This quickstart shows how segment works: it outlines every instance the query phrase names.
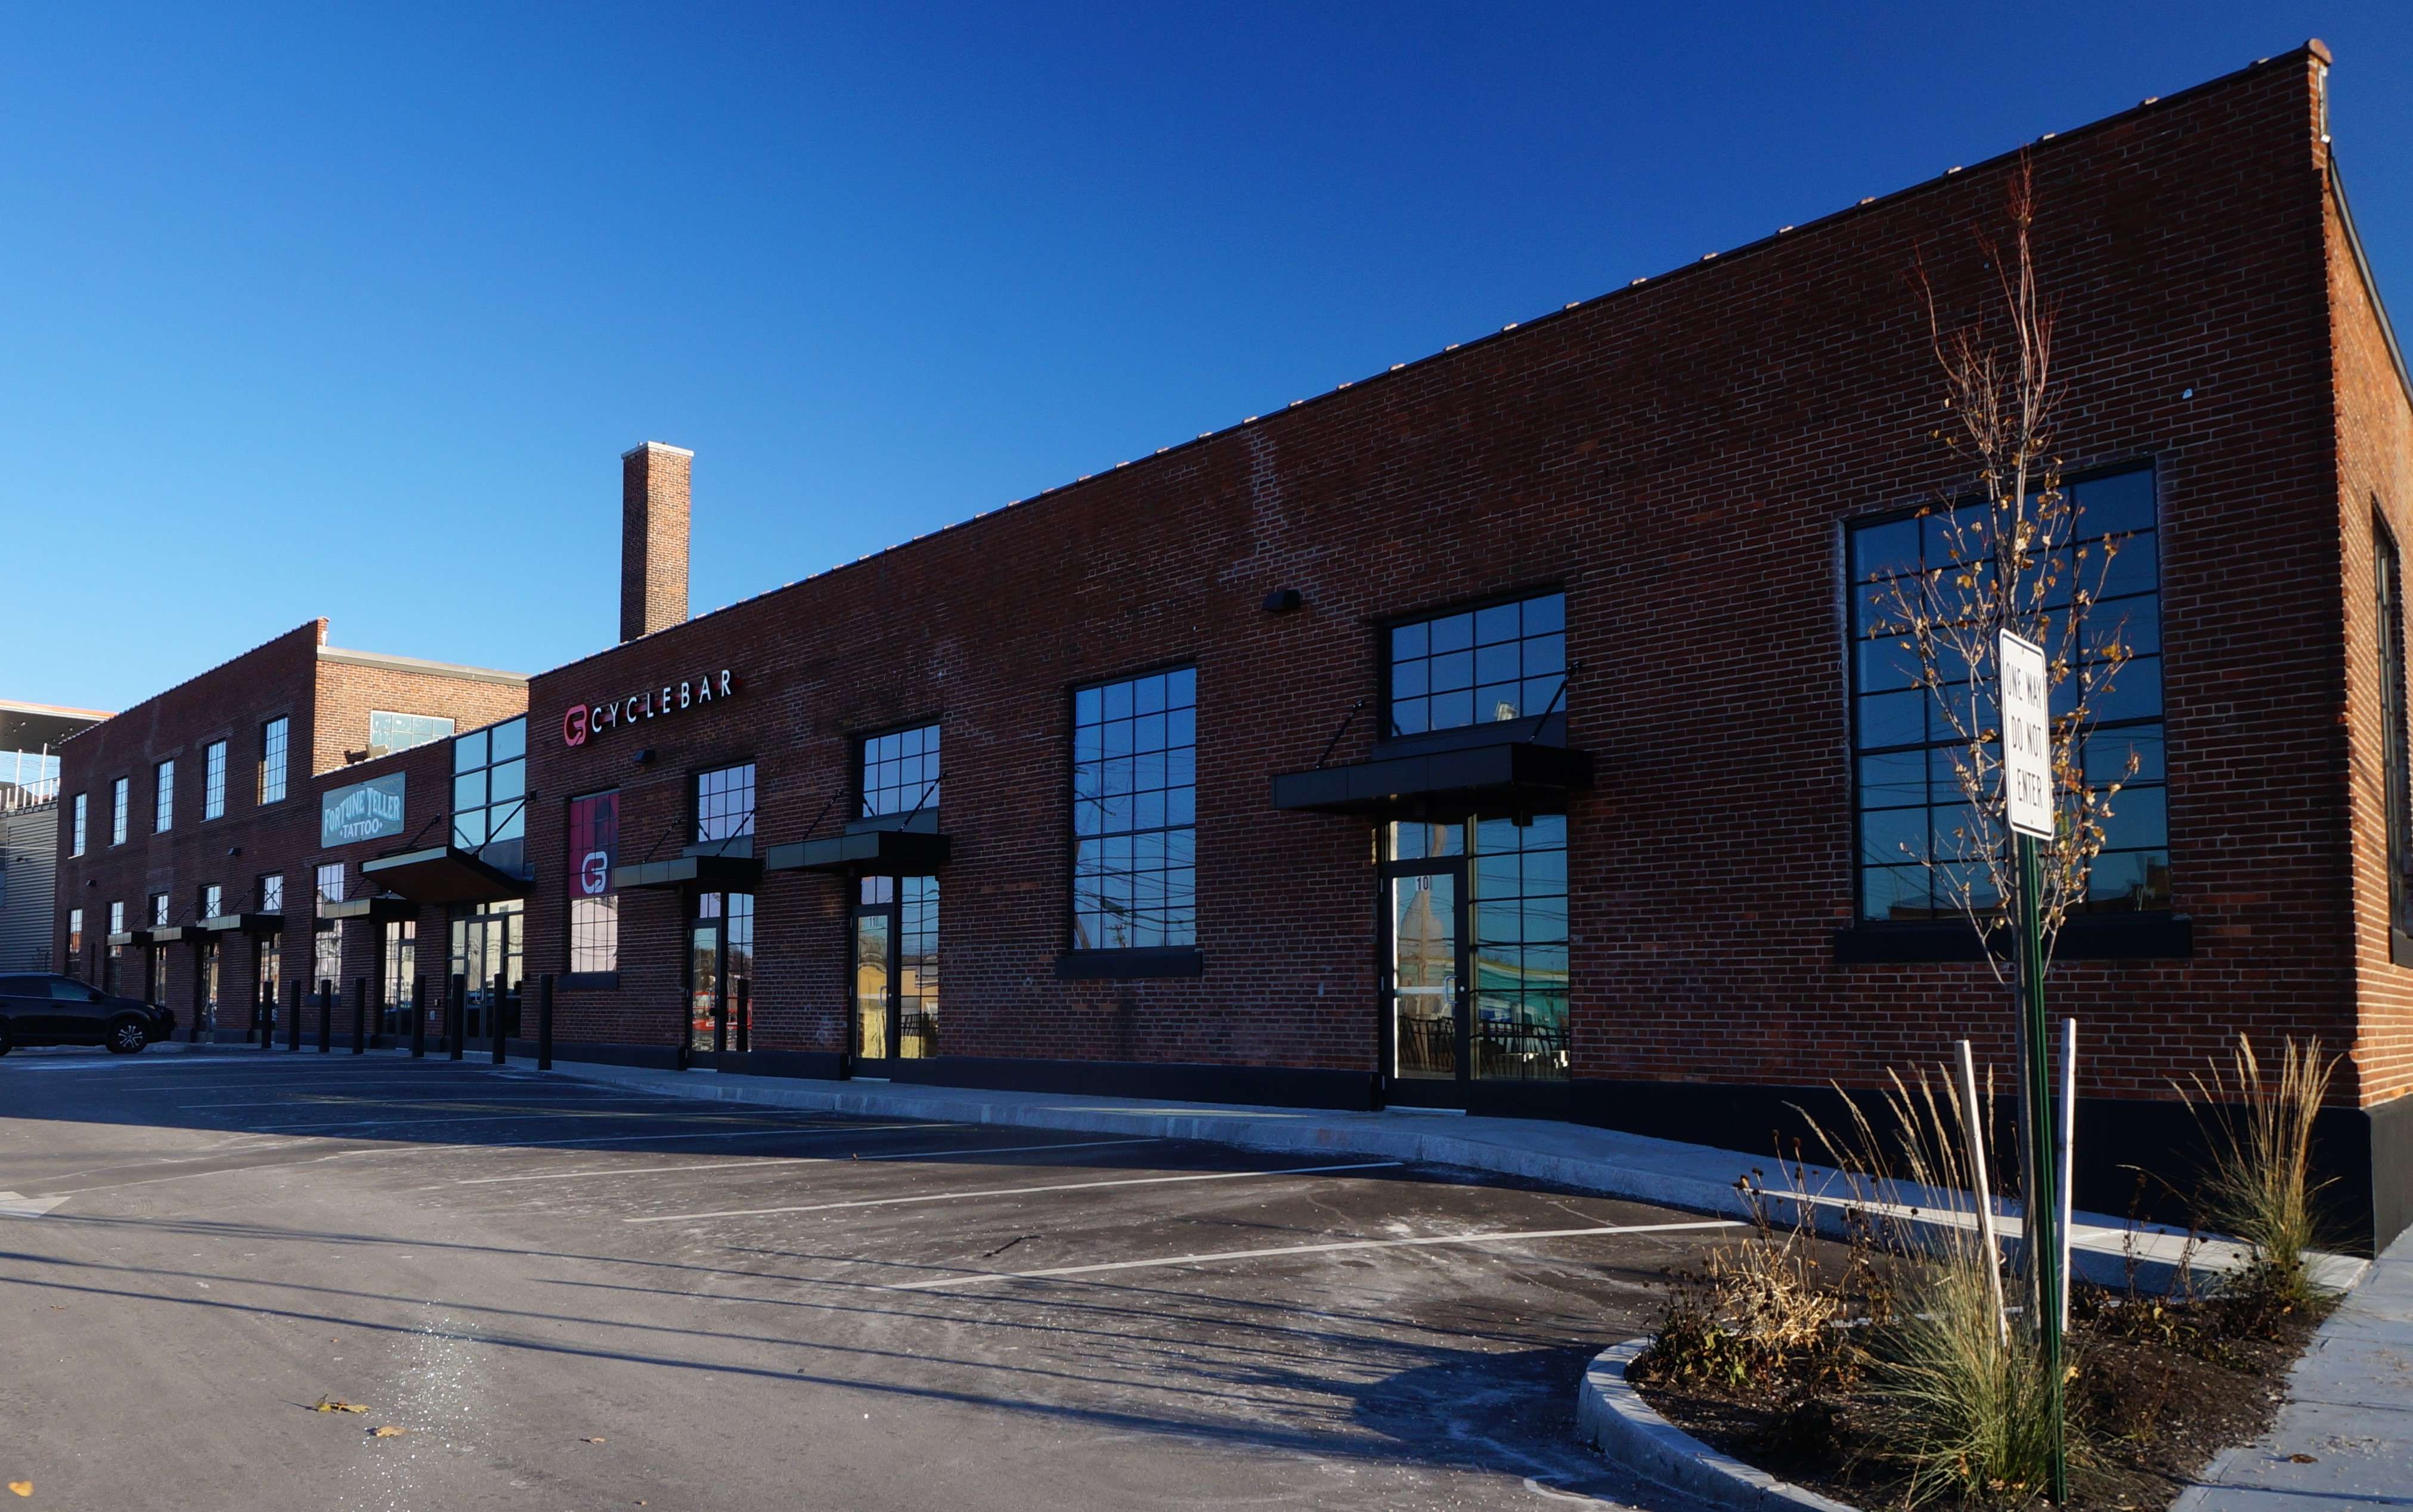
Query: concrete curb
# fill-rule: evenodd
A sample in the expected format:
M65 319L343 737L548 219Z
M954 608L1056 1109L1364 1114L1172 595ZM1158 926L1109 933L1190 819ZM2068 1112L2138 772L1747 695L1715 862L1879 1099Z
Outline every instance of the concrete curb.
M667 1096L823 1112L1210 1142L1257 1150L1315 1157L1359 1156L1504 1175L1561 1188L1740 1220L1754 1216L1737 1178L1777 1163L1740 1152L1547 1120L1439 1115L1408 1111L1355 1112L1161 1102L869 1081L822 1081L562 1060L551 1074ZM2072 1268L2078 1277L2113 1287L2124 1283L2130 1234L2119 1220L2080 1212L2074 1232ZM1806 1175L1810 1192L1768 1191L1764 1195L1779 1223L1797 1200L1825 1237L1843 1238L1853 1204L1829 1193L1842 1184L1837 1174L1809 1167L1777 1176ZM2167 1284L2190 1239L2178 1230L2144 1225L2133 1235L2141 1284ZM1974 1223L1947 1201L1881 1208L1891 1221L1915 1226ZM2200 1274L2226 1270L2244 1258L2240 1247L2214 1239L2197 1247L2192 1263ZM2343 1286L2360 1274L2362 1261L2325 1256L2324 1282ZM2006 1240L2015 1243L2021 1225L2014 1215L2000 1219Z
M1642 1475L1718 1506L1751 1510L1812 1508L1823 1512L1858 1512L1848 1505L1782 1480L1720 1452L1668 1422L1646 1402L1625 1376L1628 1368L1653 1342L1640 1337L1605 1350L1591 1362L1578 1387L1577 1416L1579 1435L1607 1458Z

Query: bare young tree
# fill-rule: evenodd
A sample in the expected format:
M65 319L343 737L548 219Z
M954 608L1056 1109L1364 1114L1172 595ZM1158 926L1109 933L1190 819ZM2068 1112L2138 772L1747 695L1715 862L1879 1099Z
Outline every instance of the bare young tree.
M1931 433L1968 465L1963 483L1920 511L1920 528L1947 559L1863 587L1877 594L1882 633L1895 640L1950 736L1950 764L1966 820L1919 855L1937 887L1989 944L1985 958L2006 985L2014 969L2004 942L2014 921L2019 870L2006 817L1997 691L1997 633L2006 630L2045 647L2051 697L2050 738L2057 825L2051 840L2039 840L2040 915L2047 962L2068 913L2083 904L2115 797L2139 766L2135 754L2109 779L2089 777L2082 747L2095 712L2130 654L2123 625L2091 614L2124 537L2089 539L2055 447L2054 303L2041 291L2033 253L2034 185L2023 160L2007 192L2008 245L1982 233L1976 241L1992 282L1990 311L1961 324L1948 324L1923 263L1913 272L1943 379L1942 420Z

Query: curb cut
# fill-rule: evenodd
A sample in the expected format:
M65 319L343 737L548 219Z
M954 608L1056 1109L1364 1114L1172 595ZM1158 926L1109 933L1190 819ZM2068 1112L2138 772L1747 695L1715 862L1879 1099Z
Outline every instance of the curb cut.
M1579 1437L1605 1456L1641 1475L1718 1506L1762 1512L1766 1509L1815 1509L1819 1512L1858 1512L1854 1508L1783 1480L1725 1455L1678 1428L1653 1410L1626 1379L1626 1368L1653 1342L1649 1337L1631 1340L1604 1351L1590 1363L1577 1389L1577 1417Z

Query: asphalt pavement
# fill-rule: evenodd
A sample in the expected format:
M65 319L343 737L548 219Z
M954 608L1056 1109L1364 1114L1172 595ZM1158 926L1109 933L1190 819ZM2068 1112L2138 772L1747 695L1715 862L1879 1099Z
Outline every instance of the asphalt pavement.
M1313 1158L1165 1139L788 1110L676 1099L474 1063L251 1050L155 1052L21 1052L0 1060L0 1478L34 1484L30 1508L1445 1508L1684 1505L1619 1475L1575 1439L1572 1387L1592 1353L1651 1327L1659 1277L1735 1231L1696 1214L1363 1157Z

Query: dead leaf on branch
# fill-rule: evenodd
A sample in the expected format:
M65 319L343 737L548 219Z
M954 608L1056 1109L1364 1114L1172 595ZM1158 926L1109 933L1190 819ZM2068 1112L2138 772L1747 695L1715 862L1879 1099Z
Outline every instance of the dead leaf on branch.
M323 1396L308 1410L319 1413L341 1413L365 1414L369 1409L364 1405Z

